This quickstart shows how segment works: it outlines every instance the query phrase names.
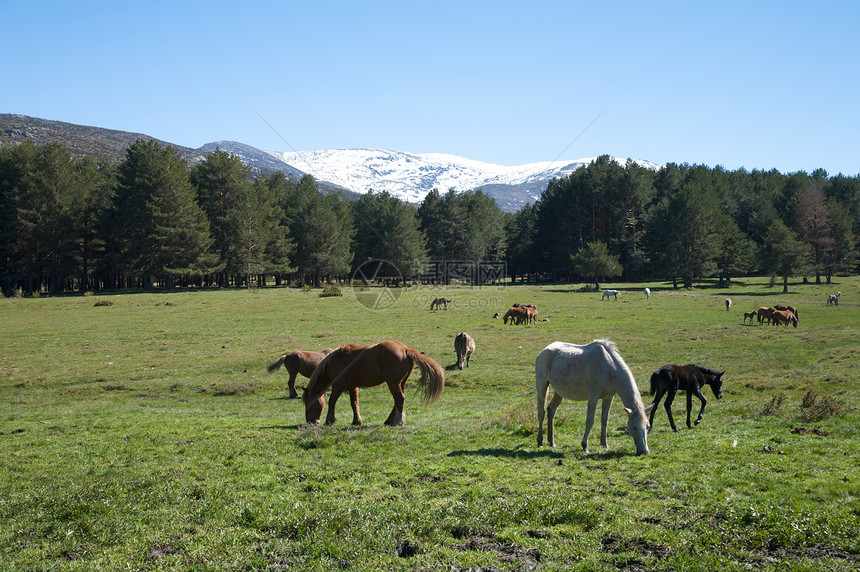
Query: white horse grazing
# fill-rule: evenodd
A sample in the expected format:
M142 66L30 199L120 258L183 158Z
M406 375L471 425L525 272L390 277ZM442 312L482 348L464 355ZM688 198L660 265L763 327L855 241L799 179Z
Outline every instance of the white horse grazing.
M732 304L732 303L731 299L727 298L726 297L725 302L726 310L729 311Z
M616 301L617 301L617 297L619 293L619 291L615 290L607 290L603 293L602 300L602 301L609 297L609 296L613 296Z
M538 424L537 446L542 446L544 410L549 387L553 387L554 395L546 408L547 420L547 441L550 446L555 446L553 427L554 415L563 398L579 401L588 401L585 431L581 443L584 451L588 453L588 436L593 424L598 400L602 400L601 433L601 445L608 449L607 426L611 404L615 395L619 395L628 414L627 433L633 438L638 454L648 454L647 435L650 427L645 407L631 371L618 353L614 343L607 340L596 340L588 345L578 345L562 342L554 342L540 352L535 363Z
M650 288L646 287L645 289L644 287L644 293L646 297L646 299L650 299L650 292L651 294Z

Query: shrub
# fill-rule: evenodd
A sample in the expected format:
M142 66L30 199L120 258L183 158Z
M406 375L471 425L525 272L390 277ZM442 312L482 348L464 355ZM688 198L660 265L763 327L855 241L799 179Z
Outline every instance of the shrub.
M761 412L761 414L767 416L772 415L777 413L781 406L786 396L784 393L780 393L771 398L770 402L766 403L764 407Z
M319 297L337 297L344 296L340 288L335 286L327 286L319 295Z
M801 402L800 409L801 415L809 421L817 421L827 418L842 415L844 412L844 406L831 396L827 395L820 396L813 390L809 390L803 398Z

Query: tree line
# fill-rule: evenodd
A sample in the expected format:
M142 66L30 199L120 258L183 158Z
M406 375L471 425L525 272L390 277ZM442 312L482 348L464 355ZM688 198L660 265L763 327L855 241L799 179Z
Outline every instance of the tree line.
M379 259L391 262L408 279L428 261L502 261L512 280L598 281L618 277L626 281L661 279L689 288L698 279L717 276L725 284L734 276L758 273L784 278L800 275L829 280L834 273L858 271L857 238L860 234L860 179L823 172L785 174L670 164L656 171L629 162L624 166L605 156L564 178L551 181L539 200L513 213L503 213L494 200L480 190L462 193L431 191L417 208L386 193L369 193L352 202L339 194L322 194L311 176L293 182L282 173L254 175L238 157L219 150L207 155L202 162L190 167L174 148L141 138L128 148L125 159L110 165L88 157L74 158L57 142L39 148L30 143L0 148L0 284L3 294L187 287L245 287L284 283L313 284L348 279L363 262Z

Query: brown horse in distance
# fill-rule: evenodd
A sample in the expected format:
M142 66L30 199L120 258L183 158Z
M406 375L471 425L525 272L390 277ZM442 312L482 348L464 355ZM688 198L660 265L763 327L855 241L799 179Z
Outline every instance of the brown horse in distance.
M771 307L760 307L757 312L759 325L761 325L766 318L769 324L771 321L772 313L775 309Z
M788 305L780 304L776 304L773 308L777 310L786 311L791 312L798 321L799 323L799 313L796 307Z
M306 408L306 422L318 424L325 406L325 392L331 387L329 406L325 423L329 425L335 422L335 404L340 395L346 391L350 393L353 416L353 425L362 425L358 405L358 389L371 387L386 383L394 399L394 407L384 424L389 425L402 425L404 421L405 384L415 366L419 367L421 374L418 384L423 390L425 402L434 403L444 390L444 372L440 365L432 359L398 341L385 341L369 346L343 345L324 358L311 377L302 399Z
M289 374L288 386L291 399L297 398L298 394L295 387L295 381L298 373L309 379L318 365L333 349L325 349L319 352L313 351L304 351L298 350L281 356L278 360L267 367L267 371L271 374L277 370L283 365Z
M469 367L470 357L475 350L476 347L475 342L471 335L465 332L461 332L456 335L454 344L457 358L457 366L461 371L464 367Z
M792 312L780 310L774 310L771 315L772 324L777 326L783 324L788 324L790 321L796 329L798 322L796 316Z

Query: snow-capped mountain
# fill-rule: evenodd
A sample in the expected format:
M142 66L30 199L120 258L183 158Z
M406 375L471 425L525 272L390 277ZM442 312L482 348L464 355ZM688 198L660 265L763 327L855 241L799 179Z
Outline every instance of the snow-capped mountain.
M515 210L538 199L550 180L563 177L593 161L593 158L574 161L541 162L515 166L506 166L481 162L452 155L432 153L421 154L375 149L345 149L292 152L269 152L275 159L313 176L319 181L324 181L361 194L372 191L388 193L409 202L418 203L434 188L443 193L451 189L458 191L482 190L494 198L503 210ZM636 161L643 166L656 169L658 165L644 161ZM615 159L624 165L626 160Z

